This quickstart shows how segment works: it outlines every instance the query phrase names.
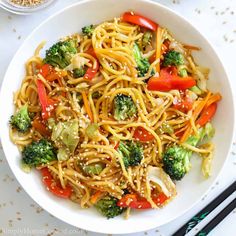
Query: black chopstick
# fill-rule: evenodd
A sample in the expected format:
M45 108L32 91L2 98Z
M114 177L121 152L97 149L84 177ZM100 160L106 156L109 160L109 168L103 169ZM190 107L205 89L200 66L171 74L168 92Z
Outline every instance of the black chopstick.
M199 223L209 214L219 205L229 196L236 190L236 182L235 180L232 184L219 195L193 217L185 224L171 236L182 236L186 234L190 231Z
M210 233L215 227L216 226L231 212L236 208L236 198L232 201L219 213L202 229L198 232L196 236L204 236Z

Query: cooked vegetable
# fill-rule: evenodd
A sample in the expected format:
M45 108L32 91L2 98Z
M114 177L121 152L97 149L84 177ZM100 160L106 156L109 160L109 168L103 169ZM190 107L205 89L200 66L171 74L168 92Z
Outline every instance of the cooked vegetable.
M190 169L191 167L190 158L192 155L192 151L180 145L175 144L171 146L166 149L163 155L162 162L163 160L163 168L168 175L174 180L181 180ZM196 136L190 136L185 143L190 145L192 146L196 146L200 140L202 140L209 132L209 128L208 126L208 130L206 134L206 128L202 128L199 130L199 134Z
M197 119L196 124L200 124L198 125L203 126L208 122L209 122L214 115L216 111L217 107L217 103L215 103L217 102L213 103L210 105L205 109L203 111L200 115L201 116Z
M46 88L41 80L37 79L37 86L39 101L41 106L42 112L41 111L42 118L46 120L50 117L51 117L52 113L54 110L57 104L56 101L55 101L47 96Z
M129 96L123 94L120 94L116 95L113 102L114 118L117 120L125 120L129 118L131 118L135 116L137 112L137 108L132 98Z
M180 69L178 72L178 73L180 76L181 77L187 77L188 75L188 74L187 70L183 68L184 69Z
M152 184L154 184L158 185L159 189L165 194L165 196L169 198L175 196L176 194L176 187L175 185L168 174L160 167L153 166L149 165L147 169L147 180L152 182Z
M93 115L92 111L90 107L89 101L87 95L85 91L82 91L81 93L83 101L83 102L85 109L85 110L91 121L92 123L93 121Z
M31 119L29 115L28 108L27 104L25 104L25 105L21 107L17 113L11 116L10 121L11 126L15 128L20 132L24 132L28 131L31 126Z
M205 178L207 178L211 176L212 163L213 159L213 145L211 144L203 144L205 145L201 145L201 148L211 149L211 152L202 154L201 156L202 158L202 163L201 167L202 173Z
M158 25L156 23L145 17L134 13L132 12L125 12L122 17L123 21L135 24L151 30L154 31L156 31L158 27Z
M193 105L193 101L188 97L184 97L180 99L173 105L173 109L174 108L184 113L186 113L192 109Z
M40 169L40 171L42 175L43 179L42 180L46 187L48 191L52 192L55 195L62 198L69 198L71 196L72 192L72 188L68 185L64 188L61 187L59 182L56 182L53 178L51 174L48 169L49 168L45 168L47 167Z
M86 135L91 139L93 139L97 137L98 135L98 128L99 128L98 124L92 123L94 124L89 124L85 131Z
M157 131L159 135L160 134L166 133L169 134L173 134L174 132L174 130L172 126L166 122L163 122L161 126L159 127Z
M139 142L129 141L120 141L119 144L118 148L118 152L120 153L123 158L123 161L126 168L127 168L130 166L136 166L140 164L142 159L143 159L143 150L141 145Z
M150 209L152 208L150 203L148 202L146 198L140 197L136 194L125 194L117 203L117 205L120 207L128 207L136 209ZM160 193L157 197L152 198L153 202L158 205L162 205L168 198L164 193Z
M139 47L135 42L133 49L133 52L136 63L137 64L138 76L141 77L145 76L146 72L147 73L150 66L150 64L148 60L148 59L143 57Z
M85 173L85 174L93 176L94 175L99 175L105 167L104 164L100 163L94 163L96 164L84 165L82 168Z
M56 152L55 148L53 147L52 143L45 139L42 139L38 141L34 141L23 149L22 154L23 162L30 166L34 166L35 167L44 164L46 164L52 161L57 159Z
M124 208L117 206L118 199L115 198L111 196L107 196L99 200L95 205L96 208L100 213L108 218L112 218L121 214L124 210Z
M88 36L90 39L92 36L93 32L95 28L96 27L92 24L87 26L86 26L82 28L82 31L83 35Z
M98 61L97 59L94 67L89 67L84 75L84 79L91 80L94 78L97 73L99 69L99 65L100 66Z
M133 134L134 139L138 140L142 142L152 141L154 138L154 136L152 134L142 127L137 127L134 132L134 136Z
M76 78L83 77L85 75L86 71L82 66L81 68L77 68L73 70L73 77Z
M55 67L58 67L62 69L69 65L73 56L73 55L77 53L77 48L76 41L72 39L71 39L64 41L60 41L51 46L46 52L46 56L44 60L44 63L47 63Z
M183 77L183 78L178 76L176 68L172 67L168 67L161 69L159 77L151 77L148 82L148 84L147 86L148 90L159 91L164 91L162 92L173 90L171 89L185 90L194 86L195 84L196 86L196 81L191 77Z
M164 56L164 61L163 59L162 65L166 67L167 66L176 66L183 65L184 63L184 58L182 54L181 53L174 50L171 50L167 52Z
M70 153L73 153L75 149L78 144L79 140L79 124L77 119L72 119L74 120L70 120L63 122L59 122L53 127L52 132L51 139L60 147L64 145L64 148L68 148Z
M196 94L199 95L203 94L202 93L202 90L197 86L196 85L192 87L189 89Z
M142 47L145 48L149 45L151 45L152 36L152 32L151 31L147 31L145 32L144 33L144 34L142 38Z
M41 117L36 117L33 121L32 123L32 127L43 136L45 137L49 137L51 133L50 132L46 125L42 119L39 118Z

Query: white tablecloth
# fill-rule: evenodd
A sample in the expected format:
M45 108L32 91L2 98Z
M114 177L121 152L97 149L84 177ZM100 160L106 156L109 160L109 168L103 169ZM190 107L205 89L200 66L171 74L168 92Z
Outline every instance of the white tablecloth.
M40 207L24 192L15 179L5 159L2 149L0 149L0 235L55 235L59 236L72 235L99 235L94 233L81 230L64 223L50 215ZM192 22L210 41L214 46L223 61L233 86L233 90L236 90L236 64L235 60L236 54L236 0L172 0L156 1L180 13ZM0 9L0 85L3 79L4 74L9 63L17 49L22 43L26 36L45 19L53 13L67 5L77 2L77 0L59 0L57 4L51 8L45 10L28 16L17 16ZM168 224L153 230L132 235L149 235L166 236L170 235L192 216L217 195L230 183L236 178L236 142L231 147L230 155L217 183L211 190L205 198L205 200L200 203L181 217ZM227 236L236 235L236 209L228 217L211 232L211 235L218 236L226 235Z

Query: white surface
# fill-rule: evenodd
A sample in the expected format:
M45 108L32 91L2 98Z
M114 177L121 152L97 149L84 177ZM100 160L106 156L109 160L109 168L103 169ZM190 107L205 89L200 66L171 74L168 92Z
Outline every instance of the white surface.
M2 153L1 158L3 160L0 164L0 183L1 189L6 191L1 191L0 202L0 234L2 229L4 235L20 235L24 234L33 235L45 235L53 231L57 235L75 235L76 229L59 221L51 217L44 211L40 214L34 214L34 211L41 213L41 209L34 203L29 198L24 192L18 189L19 193L15 191L18 186L7 166ZM230 77L235 75L233 64L230 60L233 60L231 55L233 50L235 51L235 42L230 41L236 39L236 35L234 25L236 11L233 15L232 13L236 7L234 1L225 1L224 8L221 8L220 1L204 1L198 1L195 6L193 1L183 1L179 4L173 4L167 1L160 1L165 3L170 7L182 13L194 23L210 40L217 48L218 52L221 52L221 57L224 61ZM54 8L34 15L25 17L13 16L9 19L9 14L0 10L0 31L1 35L0 42L0 63L1 67L0 76L4 71L4 64L8 64L14 52L19 45L21 40L16 39L20 36L25 37L38 23L52 12L61 8L71 2L77 1L60 1ZM146 232L150 235L169 235L177 229L185 221L196 212L212 198L216 195L229 183L235 178L235 170L236 168L234 155L232 154L229 159L228 163L225 167L218 184L208 195L203 202L200 203L185 215L165 226L160 227L158 233L154 230ZM236 228L232 223L236 219L235 214L231 214L223 223L216 228L212 235L219 235L224 231L224 235L232 235ZM83 235L85 231L78 231ZM53 229L61 230L61 233ZM218 15L214 14L218 11ZM224 40L229 38L227 42ZM142 235L147 233L139 233Z

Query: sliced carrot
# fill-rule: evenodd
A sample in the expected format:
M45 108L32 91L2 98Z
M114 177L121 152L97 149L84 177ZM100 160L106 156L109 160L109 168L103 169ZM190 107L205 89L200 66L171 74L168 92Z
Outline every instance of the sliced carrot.
M104 193L98 190L99 191L95 192L95 194L91 196L90 201L92 204L95 204L103 194Z
M219 101L223 98L222 97L220 93L216 93L214 94L209 98L207 102L206 107L210 106L211 104Z
M159 59L159 61L161 56L162 46L162 35L163 31L161 27L158 27L157 31L156 32L156 59ZM156 71L159 72L160 72L160 60L159 63L157 63L156 67Z
M208 92L205 98L201 101L197 101L194 103L197 103L192 115L194 121L196 121L196 120L206 105L211 95L211 92ZM183 134L183 135L180 140L180 142L185 142L191 134L192 132L192 127L190 123L189 122L188 127Z
M38 117L34 119L32 123L32 125L36 131L38 131L41 135L46 136L48 136L46 137L50 136L50 132L47 128L45 124L44 125L43 121Z
M61 77L56 73L52 73L48 75L45 77L46 80L51 82L58 79L59 78Z
M184 44L183 47L190 50L197 50L198 51L202 49L196 46Z
M87 96L85 92L86 91L83 91L81 92L85 108L86 111L91 121L92 123L93 121L93 116L89 103Z
M217 109L217 103L215 103L217 102L213 103L209 106L205 108L207 109L204 109L199 118L197 119L196 124L200 125L201 127L205 125L205 124L211 120L215 113Z
M206 105L211 95L211 92L208 92L206 97L201 101L200 101L194 110L193 115L194 121L196 120L203 109Z
M191 134L192 130L192 127L189 123L188 127L184 132L180 140L180 142L185 142Z

